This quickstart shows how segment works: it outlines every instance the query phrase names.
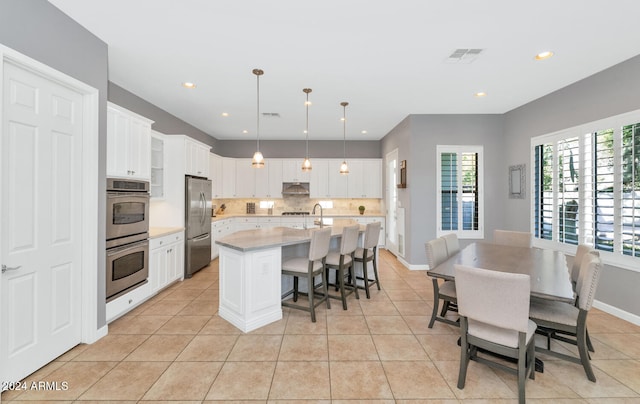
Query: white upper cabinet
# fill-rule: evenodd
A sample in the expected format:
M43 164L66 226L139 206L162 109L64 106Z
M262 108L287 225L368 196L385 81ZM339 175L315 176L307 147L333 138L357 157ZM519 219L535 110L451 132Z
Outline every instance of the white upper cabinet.
M264 168L254 168L251 164L251 159L247 158L235 159L236 163L236 174L235 197L242 198L277 198L281 197L282 183L282 160L278 159L266 159Z
M328 178L329 162L325 159L316 159L312 161L312 169L310 173L310 198L329 198L329 183Z
M346 177L348 185L347 188L349 198L382 198L382 161L379 159L353 159L348 161L349 173Z
M195 176L209 178L209 162L210 146L188 137L185 137L186 167L185 168L186 174Z
M348 198L348 176L342 175L339 172L342 159L316 159L312 161L312 169L310 177L310 198Z
M209 172L209 177L212 181L212 198L216 199L223 197L223 178L224 180L223 172L223 159L222 157L212 153L210 153L209 158L210 167Z
M236 158L222 157L222 198L236 198Z
M152 121L109 102L107 108L107 175L111 177L130 178L150 181L151 171L151 129Z
M344 198L348 197L348 175L344 175L340 174L340 166L342 162L342 159L328 159L328 174L329 196L333 198Z
M163 198L164 196L164 135L154 131L152 131L151 144L151 156L150 193L152 198Z
M308 172L302 171L302 165L303 159L282 159L282 182L310 182L310 173Z
M265 168L259 169L253 168L251 162L253 161L249 158L239 158L234 160L236 164L235 173L235 197L240 198L251 198L255 197L255 170L261 170Z

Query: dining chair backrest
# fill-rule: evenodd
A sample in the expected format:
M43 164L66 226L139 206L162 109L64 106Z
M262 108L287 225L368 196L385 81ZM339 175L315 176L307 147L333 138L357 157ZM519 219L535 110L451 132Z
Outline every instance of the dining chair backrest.
M373 222L366 225L363 248L368 249L375 247L378 243L381 226L381 222Z
M476 268L460 265L454 265L458 310L460 315L493 326L527 333L529 325L530 276L526 274L510 273Z
M429 268L429 269L433 269L439 265L443 262L447 260L448 257L447 252L446 243L443 238L438 238L429 241L425 244L426 252Z
M494 243L502 245L522 247L532 247L532 237L531 233L515 231L499 230L495 229L494 232Z
M460 251L460 248L458 238L456 234L454 233L450 233L441 237L445 240L447 251L448 258L454 255Z
M598 254L590 252L585 254L581 262L580 274L579 275L576 287L576 292L578 296L577 305L579 309L588 311L592 306L602 269L602 262L598 252Z
M599 256L599 252L592 247L588 245L584 244L580 244L577 248L574 259L572 264L571 275L571 280L574 285L577 284L578 279L580 272L582 260L587 253L593 253Z
M318 229L313 231L310 244L309 255L309 261L316 261L321 259L327 256L330 246L331 228L324 228L322 229Z
M359 224L349 226L345 226L343 229L341 242L340 253L342 255L348 255L353 253L357 247L359 230L360 226Z

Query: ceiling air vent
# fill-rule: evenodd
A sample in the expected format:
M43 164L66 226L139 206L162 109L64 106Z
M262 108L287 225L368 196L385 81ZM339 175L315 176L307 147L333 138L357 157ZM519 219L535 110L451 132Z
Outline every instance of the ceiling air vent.
M264 112L266 113L262 113L263 117L275 118L279 118L280 116L280 114L278 113L268 112Z
M455 49L445 61L447 63L463 63L468 64L473 62L483 51L483 49L479 49L475 48L471 49L464 49Z

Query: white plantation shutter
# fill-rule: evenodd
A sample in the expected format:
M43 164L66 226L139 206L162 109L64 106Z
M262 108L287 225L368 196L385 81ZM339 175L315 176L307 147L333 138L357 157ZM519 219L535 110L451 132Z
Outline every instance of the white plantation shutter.
M640 270L640 262L636 260L640 255L640 110L532 139L532 226L535 238L534 243L540 246L585 244L593 246L604 254L605 261L634 270ZM573 252L573 247L565 250Z

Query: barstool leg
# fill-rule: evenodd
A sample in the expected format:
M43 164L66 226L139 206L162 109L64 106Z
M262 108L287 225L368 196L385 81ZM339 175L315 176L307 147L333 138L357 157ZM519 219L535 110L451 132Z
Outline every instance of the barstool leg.
M370 299L370 296L368 272L367 267L368 267L367 262L366 255L366 251L364 251L363 254L362 267L363 265L363 278L366 295L366 299Z
M297 302L298 298L298 277L296 276L294 276L293 283L294 283L293 288L293 301L296 302Z
M380 290L381 290L378 274L377 263L376 253L376 249L374 249L373 254L373 264L374 276L376 281L377 289Z
M312 322L316 322L315 308L314 293L314 278L313 276L310 272L308 275L308 296L310 307L311 318Z
M325 297L327 308L327 309L331 309L330 302L330 300L328 292L328 277L326 273L326 267L323 266L323 271L321 276L324 280L326 277L326 279L323 283L323 292Z
M343 310L347 310L347 306L345 293L344 284L344 274L342 266L337 270L337 276L339 279L339 287L342 301L343 309Z

